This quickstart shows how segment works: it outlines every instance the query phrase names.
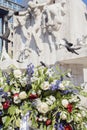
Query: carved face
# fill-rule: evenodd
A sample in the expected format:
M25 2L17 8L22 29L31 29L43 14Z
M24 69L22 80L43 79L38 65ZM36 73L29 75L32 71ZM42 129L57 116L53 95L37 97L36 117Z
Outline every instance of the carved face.
M62 0L61 3L63 7L66 3L66 0Z
M29 0L28 5L30 8L35 8L36 4L34 2L30 1Z

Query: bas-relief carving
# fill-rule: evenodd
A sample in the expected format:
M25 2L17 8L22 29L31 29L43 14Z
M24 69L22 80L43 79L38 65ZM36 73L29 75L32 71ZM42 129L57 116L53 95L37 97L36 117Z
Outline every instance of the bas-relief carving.
M47 33L47 35L46 37L48 38L50 50L52 51L51 44L54 44L55 48L58 49L58 32L60 28L62 23L63 23L63 18L65 14L65 10L64 6L66 2L66 0L62 0L57 3L53 4L53 0L49 0L41 3L39 2L41 1L29 1L27 10L20 12L19 13L17 16L14 16L15 18L14 24L15 34L19 33L17 31L17 30L21 29L20 33L22 41L24 40L24 44L25 45L20 45L22 46L20 51L19 52L18 60L20 63L20 59L22 62L30 55L32 55L29 53L32 53L32 49L30 49L30 45L32 38L32 36L34 40L36 45L36 51L39 56L42 51L43 51L41 46L40 48L40 43L44 43L41 37L41 35L45 35L43 34ZM25 51L27 51L28 55L28 56L25 55ZM53 40L54 38L54 42Z
M76 39L77 43L77 45L86 46L87 46L87 35L82 35L82 36Z

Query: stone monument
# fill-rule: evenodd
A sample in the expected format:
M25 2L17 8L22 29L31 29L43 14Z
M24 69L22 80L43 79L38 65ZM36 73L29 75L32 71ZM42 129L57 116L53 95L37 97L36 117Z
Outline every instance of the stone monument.
M28 3L28 7L26 11L18 12L18 14L16 15L14 15L14 41L18 42L17 43L14 48L15 49L14 54L14 58L20 63L25 64L25 60L28 64L28 62L32 62L36 65L38 65L38 64L41 60L47 63L48 64L54 63L56 62L55 55L57 50L58 52L59 40L59 30L60 30L63 23L66 12L65 10L66 4L66 0L59 1L58 3L53 3L53 0L49 0L47 1L41 2L39 1L35 3L35 1L29 1ZM51 59L52 57L52 61ZM33 58L33 62L32 60Z
M22 11L16 12L13 15L13 36L12 40L13 44L13 59L11 59L7 62L8 58L2 61L0 61L0 65L3 69L12 64L19 68L24 69L28 64L32 62L36 66L40 64L40 61L42 61L49 65L55 64L56 63L61 60L60 57L60 52L62 58L64 54L64 51L66 54L71 56L71 54L66 51L66 53L65 51L65 47L63 47L64 49L60 49L61 41L61 39L65 38L69 41L73 43L73 47L75 45L79 46L81 42L80 38L81 39L84 34L84 37L86 42L86 38L87 32L85 26L84 29L84 33L83 32L83 24L86 24L86 20L84 16L84 9L85 11L84 5L81 0L76 0L74 3L73 0L35 0L27 2L29 3L26 9ZM82 10L80 11L76 8L77 4ZM81 15L81 21L79 25L77 25L77 23L80 18ZM7 55L5 50L3 54ZM3 64L4 64L7 63L4 68ZM79 50L77 50L78 52L79 54Z

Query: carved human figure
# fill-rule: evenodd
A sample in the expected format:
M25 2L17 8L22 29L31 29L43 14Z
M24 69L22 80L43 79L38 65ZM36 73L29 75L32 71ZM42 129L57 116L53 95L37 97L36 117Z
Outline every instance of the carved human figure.
M17 61L19 62L23 62L27 57L28 59L29 54L30 56L31 50L29 47L31 38L32 30L30 26L31 31L26 28L25 26L26 20L25 21L25 16L19 17L21 16L16 16L16 18L14 28L15 34L17 29L21 31L19 31L20 33L20 38L21 38L20 42L22 42L20 46L20 51L18 46L18 50L16 50L18 54L18 58ZM27 51L27 55L26 53Z
M58 44L58 32L60 28L62 23L63 23L63 18L65 14L65 10L64 6L66 2L66 0L62 0L57 3L47 6L44 7L42 18L42 25L43 33L45 33L47 29L49 36L48 34L49 43L52 43L52 37L56 38L55 39L55 46L57 50L58 46L57 48Z
M18 21L17 26L19 26L20 24L21 28L21 29L24 35L28 40L27 44L24 45L29 47L30 42L31 38L32 34L36 43L36 45L38 56L41 51L40 46L39 48L39 44L41 41L39 37L39 33L38 33L40 28L41 22L41 13L40 8L41 8L45 5L47 4L45 3L35 3L35 1L29 1L28 3L28 7L26 11L18 12L17 13L18 17L17 15L17 23ZM34 24L32 28L31 25L28 29L25 27L25 23L23 24L24 23L20 21L20 17L24 17L26 19L23 21L27 21L26 20L28 16L28 15L32 15L32 16L34 19ZM30 20L29 18L28 20Z
M29 2L28 5L33 9L30 11L33 11L33 15L35 22L35 23L32 29L32 34L34 38L36 43L37 50L38 56L41 51L42 51L40 47L39 48L39 43L41 43L42 42L40 38L40 33L39 32L41 24L41 19L42 21L41 17L42 19L42 13L40 8L42 8L42 9L47 5L52 3L54 1L52 0L48 0L42 3L41 4L39 0L36 0L36 5L35 2Z
M47 6L44 7L44 11L42 11L46 13L48 20L47 22L46 25L52 25L52 26L55 26L55 29L57 29L58 30L59 29L59 26L58 25L61 25L62 22L63 20L63 17L65 15L65 9L64 6L66 2L66 0L61 0L61 1L59 1L59 3L57 3ZM43 20L44 20L44 19ZM45 21L44 21L45 22ZM56 27L57 27L57 28Z

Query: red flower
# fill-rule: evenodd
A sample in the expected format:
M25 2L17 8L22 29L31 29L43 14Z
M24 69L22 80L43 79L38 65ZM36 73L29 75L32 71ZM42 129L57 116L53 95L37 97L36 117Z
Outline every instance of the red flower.
M71 126L72 125L66 125L65 127L64 125L64 130L73 130Z
M3 104L3 109L5 109L5 110L9 108L10 104L10 101L5 101Z
M46 126L53 124L51 123L53 122L49 119L47 119L46 122Z
M72 104L68 104L67 109L69 113L71 113L73 108Z
M38 98L38 95L36 94L30 94L29 97L30 99L34 99Z

